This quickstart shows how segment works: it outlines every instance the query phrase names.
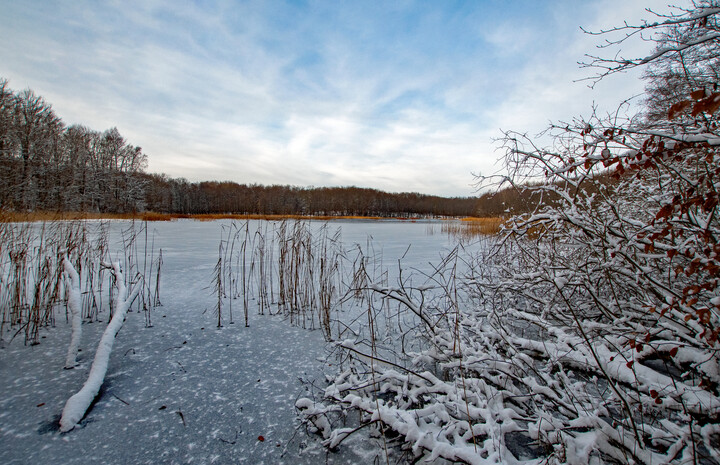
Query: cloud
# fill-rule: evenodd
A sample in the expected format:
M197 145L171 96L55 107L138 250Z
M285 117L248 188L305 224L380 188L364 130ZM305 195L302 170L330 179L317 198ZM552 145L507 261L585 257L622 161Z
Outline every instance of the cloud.
M143 147L150 159L150 170L195 180L208 179L303 185L358 185L394 191L416 191L448 195L471 195L474 172L490 173L498 169L494 141L501 128L537 132L551 119L566 119L588 110L594 100L609 106L643 88L635 76L621 76L590 90L585 84L572 81L588 75L575 64L597 41L579 32L578 17L594 29L641 15L641 8L616 0L588 2L500 2L444 3L398 2L365 4L361 2L309 2L113 2L102 6L86 1L35 6L30 2L5 2L0 23L0 40L18 45L0 49L1 71L14 88L31 87L50 101L66 122L83 124L99 130L116 125L129 142Z

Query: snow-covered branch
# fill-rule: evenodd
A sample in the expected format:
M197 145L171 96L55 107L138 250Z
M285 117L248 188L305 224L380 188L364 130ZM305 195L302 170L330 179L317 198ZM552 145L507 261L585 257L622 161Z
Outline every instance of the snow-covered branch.
M662 60L671 59L682 63L683 59L676 59L686 53L694 53L703 47L716 47L720 34L720 27L717 20L720 9L714 0L703 5L698 5L690 9L680 9L679 14L665 15L665 21L645 22L635 25L626 22L621 26L594 32L582 29L587 34L606 37L605 42L597 46L601 49L623 45L633 38L656 44L655 50L645 56L636 58L626 58L620 55L619 49L611 58L593 55L585 55L590 61L578 63L585 68L592 68L600 70L598 74L587 79L596 82L611 74L626 71L632 68L654 64ZM711 52L708 57L717 58Z
M113 345L116 337L123 325L126 313L138 295L141 286L137 284L128 292L119 262L113 262L110 266L115 278L115 283L117 287L113 317L104 332L98 346L87 380L79 391L68 400L63 410L60 422L60 432L67 432L73 429L82 418L98 393L105 377Z
M65 363L65 369L73 368L76 364L76 358L82 334L82 305L80 289L80 277L69 259L67 255L64 256L63 263L66 289L67 291L67 305L71 316L72 330L71 339Z

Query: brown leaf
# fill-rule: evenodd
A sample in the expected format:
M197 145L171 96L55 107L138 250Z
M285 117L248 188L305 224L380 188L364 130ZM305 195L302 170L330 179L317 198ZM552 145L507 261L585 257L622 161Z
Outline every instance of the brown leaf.
M705 99L704 99L706 111L711 114L715 112L720 106L720 93L714 93Z
M705 96L705 90L703 89L699 89L697 90L692 92L690 95L691 98L697 101L701 99Z
M700 286L696 285L688 285L690 286L686 286L683 290L683 294L686 295L690 295L697 294L700 290Z
M712 196L708 196L706 200L703 203L703 211L708 212L713 209L718 205L718 200L717 198Z
M706 112L712 115L720 106L720 93L715 93L704 99L697 101L693 107L691 114L692 116L696 116L702 112Z
M660 219L669 217L673 212L674 209L673 206L668 204L664 206L660 209L656 215L656 219Z
M691 102L687 100L682 101L677 103L671 106L668 112L668 119L672 120L680 113L690 106Z

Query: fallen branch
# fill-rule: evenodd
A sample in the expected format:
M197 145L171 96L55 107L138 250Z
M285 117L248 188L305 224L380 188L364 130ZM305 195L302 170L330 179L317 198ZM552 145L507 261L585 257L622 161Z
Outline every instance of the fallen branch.
M64 368L71 369L76 366L76 358L81 338L82 330L82 303L80 289L80 277L66 254L63 260L64 274L67 290L67 305L71 314L72 330L71 340L69 345Z
M117 292L115 299L115 312L101 339L87 380L81 389L68 400L63 410L60 422L60 432L67 432L72 430L83 417L94 399L97 395L106 375L109 360L115 338L122 327L126 313L139 293L141 286L135 285L127 297L127 290L119 262L114 262L111 266L112 271L116 278Z

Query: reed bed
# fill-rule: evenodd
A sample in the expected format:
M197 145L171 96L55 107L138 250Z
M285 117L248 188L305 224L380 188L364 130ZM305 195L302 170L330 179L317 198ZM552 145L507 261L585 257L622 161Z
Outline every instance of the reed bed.
M285 219L279 222L262 222L251 228L249 221L232 223L223 230L218 256L218 263L214 271L211 288L218 298L215 312L219 328L226 319L233 324L233 301L238 299L241 303L245 325L249 327L249 315L252 306L258 314L280 314L289 319L292 324L311 329L321 328L327 338L331 337L332 310L338 301L341 275L341 265L345 254L341 246L339 229L332 231L327 224L312 229L307 221Z
M82 283L82 318L86 321L97 320L105 302L111 303L113 286L106 265L110 260L110 247L108 223L54 219L50 221L28 222L0 222L0 341L9 333L11 338L22 334L26 344L38 344L41 328L55 326L59 309L66 300L63 260L67 257L79 275ZM147 223L133 222L122 231L123 264L127 281L142 281L143 291L137 307L146 313L146 325L151 326L151 310L159 301L159 284L162 262L153 258L154 250L148 250L148 238ZM150 280L145 280L144 276L150 276Z
M346 405L312 384L307 387L313 397L298 400L296 406L309 431L324 434L328 447L335 447L349 435L366 427L370 428L384 450L387 461L398 452L397 434L393 433L386 437L392 423L380 413L393 394L385 389L389 381L400 380L399 397L412 382L400 379L403 373L419 382L425 379L412 370L419 354L428 359L430 354L460 365L454 369L441 368L437 361L431 360L433 374L467 398L475 378L465 369L462 349L464 309L470 297L464 284L465 275L471 267L472 253L461 241L426 273L402 265L407 252L397 260L397 270L390 270L370 238L363 244L343 245L339 229L333 230L328 223L319 225L300 220L275 222L264 222L252 227L250 222L233 223L225 227L219 251L213 291L218 293L218 325L222 324L221 312L226 299L228 308L234 299L241 300L245 316L254 308L258 313L283 315L292 325L321 330L326 340L330 341L328 363L338 371L331 387L353 392L364 406ZM472 406L465 401L455 416L469 416Z
M406 334L409 328L416 326L417 314L410 315L402 309L407 299L418 299L426 305L432 304L430 288L417 287L413 281L421 278L426 285L430 278L421 275L416 271L404 272L400 259L397 264L398 270L392 273L383 262L383 253L376 251L371 238L364 244L355 244L346 248L342 242L340 228L334 229L327 223L319 225L300 220L277 222L262 222L252 226L250 222L233 222L224 227L218 252L218 261L213 274L211 289L217 300L215 311L218 328L226 322L233 324L233 302L238 302L244 315L245 325L249 325L248 314L253 311L259 314L278 314L288 319L291 324L310 329L321 329L327 340L338 340L347 337L359 337L373 341L379 340L392 345L397 329ZM411 338L402 337L401 346L412 345ZM433 288L441 288L448 284L432 281ZM398 284L392 288L390 276L396 276ZM345 305L352 311L341 315Z
M86 212L54 212L50 211L18 212L0 211L0 223L22 223L66 221L91 220L125 220L148 221L169 221L181 218L190 218L190 215L157 213L153 212L131 213L108 213Z
M446 221L441 224L441 232L463 240L472 240L484 236L493 235L499 233L505 221L503 218L495 217L467 217L457 221Z

